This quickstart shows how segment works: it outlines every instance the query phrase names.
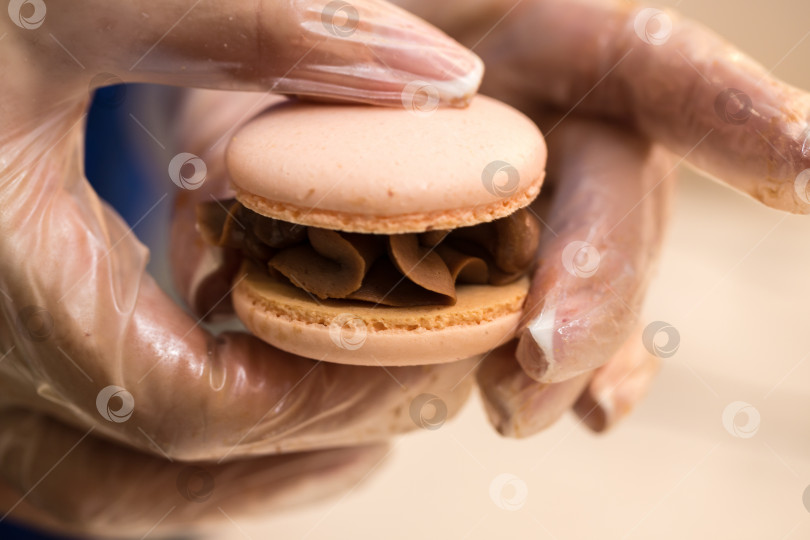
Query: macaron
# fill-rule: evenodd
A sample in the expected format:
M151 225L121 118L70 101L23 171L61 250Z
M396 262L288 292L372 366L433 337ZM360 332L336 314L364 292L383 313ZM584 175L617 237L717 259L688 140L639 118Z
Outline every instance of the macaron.
M198 207L198 228L205 239L242 261L231 295L235 311L248 330L271 345L298 355L331 362L362 365L408 365L442 363L483 354L514 337L529 288L529 276L541 230L528 206L538 194L545 175L546 149L542 135L533 122L512 107L480 95L466 109L442 108L427 112L359 105L318 104L291 101L272 106L234 133L225 154L235 199L205 203Z

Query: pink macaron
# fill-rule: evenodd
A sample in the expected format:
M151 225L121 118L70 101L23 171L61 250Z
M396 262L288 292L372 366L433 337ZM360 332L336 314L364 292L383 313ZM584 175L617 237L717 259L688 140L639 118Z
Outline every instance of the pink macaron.
M198 226L205 239L243 260L232 291L235 311L250 332L278 348L314 359L359 365L405 365L443 363L481 354L511 339L518 327L541 229L527 206L539 193L544 177L546 149L541 133L527 117L501 102L478 95L466 109L440 108L429 113L356 105L326 105L291 101L275 105L242 127L231 140L225 156L236 199L202 204L198 210Z

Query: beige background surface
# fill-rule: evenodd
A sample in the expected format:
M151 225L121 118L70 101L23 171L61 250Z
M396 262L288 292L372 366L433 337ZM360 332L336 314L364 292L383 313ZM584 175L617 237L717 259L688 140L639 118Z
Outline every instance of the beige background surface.
M526 441L501 439L487 425L478 399L473 400L458 419L436 431L424 431L398 439L390 457L368 481L348 494L259 523L226 524L221 534L235 538L462 538L614 539L715 538L793 540L810 538L810 513L802 504L802 493L810 484L810 247L810 218L782 215L684 170L674 220L659 273L644 310L646 321L663 320L673 324L681 334L680 350L665 365L649 397L624 424L606 436L590 435L570 415L551 429ZM714 28L790 83L810 90L810 3L786 0L749 2L685 0L666 3ZM735 438L724 429L720 416L731 401L749 402L761 415L758 431L750 439ZM501 510L489 496L490 482L501 473L514 474L528 489L524 506L516 511ZM507 486L504 497L515 495Z

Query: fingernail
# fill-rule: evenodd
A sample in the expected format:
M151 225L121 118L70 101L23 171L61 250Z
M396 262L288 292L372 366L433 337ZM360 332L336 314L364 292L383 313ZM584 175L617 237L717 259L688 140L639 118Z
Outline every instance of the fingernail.
M608 430L631 412L634 407L646 394L660 365L656 358L646 355L634 362L624 347L607 365L599 369L586 390L580 397L574 407L574 411L591 430L598 433Z
M499 434L505 437L519 438L520 434L515 432L515 426L511 421L511 417L508 412L499 405L503 404L496 403L488 399L483 400L485 412L490 423Z
M484 406L489 422L501 435L509 437L520 437L521 433L514 421L516 411L520 405L522 396L528 387L541 386L525 375L521 367L515 360L515 342L514 340L493 351L486 357L476 373L476 377Z
M546 384L538 382L526 375L521 367L514 359L514 345L511 344L493 352L484 362L478 372L477 377L486 411L490 422L501 435L516 438L528 437L553 425L575 402L589 382L592 374L588 372L556 384Z
M615 423L615 408L610 400L603 401L597 400L590 394L590 389L586 389L576 402L573 409L582 422L592 431L598 433L602 433Z
M479 57L434 27L403 10L388 4L355 1L350 4L346 2L328 2L326 7L313 5L306 12L302 28L327 40L318 49L329 50L335 63L329 66L321 66L323 77L330 80L331 90L343 95L338 86L345 85L359 91L352 96L363 101L396 106L401 103L407 108L407 101L415 83L438 104L461 106L468 104L480 85L484 69L483 63ZM316 75L319 70L309 66L309 76ZM342 10L336 10L336 4L342 5Z
M409 106L411 88L417 83L424 83L424 92L436 92L439 103L457 106L463 106L469 103L480 85L484 70L483 63L479 57L456 43L445 39L414 44L403 43L392 46L387 45L375 51L382 62L393 70L392 75L404 85L402 100L404 106Z
M602 357L598 355L587 354L582 357L575 357L570 354L561 354L561 343L555 343L558 339L562 341L559 330L555 325L556 319L556 309L546 309L521 332L516 353L517 359L526 373L538 382L550 384L560 383L566 381L598 367L599 363L594 363ZM572 339L569 334L568 339Z
M521 366L526 373L535 380L545 382L543 380L548 372L550 364L548 358L530 329L528 328L522 331L519 339L516 351L516 356Z

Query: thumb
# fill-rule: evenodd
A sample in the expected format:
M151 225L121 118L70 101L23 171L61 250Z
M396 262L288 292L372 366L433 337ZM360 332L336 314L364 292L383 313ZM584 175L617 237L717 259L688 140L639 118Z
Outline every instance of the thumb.
M412 102L415 95L434 107L442 103L465 103L476 92L484 69L479 58L435 28L403 10L380 0L334 0L298 1L269 0L224 3L213 0L137 0L129 2L109 2L105 0L84 0L77 2L48 4L41 28L30 30L8 25L15 38L30 41L31 49L47 58L51 74L62 80L74 79L83 92L95 77L94 85L113 84L116 78L98 79L99 72L110 72L124 82L145 82L224 89L257 90L394 105Z
M10 46L0 48L0 62L11 57L17 76L5 78L0 87L13 89L0 98L0 108L11 113L0 117L0 153L0 207L0 354L8 355L0 364L0 407L13 404L46 409L76 426L99 425L98 432L144 449L148 443L140 429L169 455L197 459L225 459L261 453L330 447L382 440L416 425L404 411L416 395L451 387L447 409L455 412L465 400L470 386L458 386L458 378L470 368L465 363L386 370L316 363L284 354L243 333L214 336L180 310L144 271L148 253L125 223L98 199L82 175L83 103L79 103L75 77L91 78L88 73L128 66L127 79L236 88L285 80L274 88L315 94L319 84L351 96L350 83L372 79L382 51L414 59L414 51L402 52L408 32L418 42L423 30L442 43L430 57L423 46L420 65L433 64L432 60L459 46L386 4L368 1L356 4L360 22L351 37L324 37L323 21L304 18L313 8L268 0L238 3L135 0L109 7L105 1L75 0L68 13L62 3L51 2L40 28L23 28L1 19ZM138 400L144 424L127 426L98 415L98 388L136 386L143 382ZM43 315L44 326L32 329L27 326L35 314ZM136 222L135 227L168 196L167 192ZM367 56L352 64L346 51ZM317 84L304 75L318 72L323 76ZM405 88L403 79L382 88ZM295 50L301 55L287 64ZM41 51L56 43L50 54ZM354 44L353 35L366 37Z

